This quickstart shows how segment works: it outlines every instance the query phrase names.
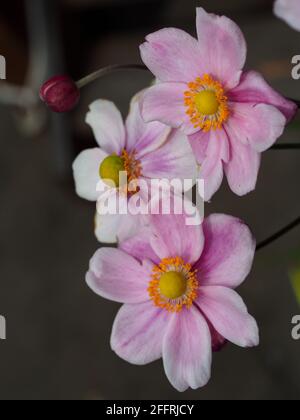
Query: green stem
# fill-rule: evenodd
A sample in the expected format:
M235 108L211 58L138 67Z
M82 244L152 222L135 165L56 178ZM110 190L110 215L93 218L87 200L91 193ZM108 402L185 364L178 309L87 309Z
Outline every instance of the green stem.
M111 73L116 71L127 70L138 70L149 71L147 67L144 65L140 64L130 64L126 65L111 65L103 68L83 78L76 83L78 88L80 89L93 82Z
M269 150L300 150L300 144L298 143L282 143L278 144L276 144Z
M300 217L298 217L298 218L288 225L271 236L265 240L258 244L256 249L257 251L262 249L271 244L294 229L300 225Z

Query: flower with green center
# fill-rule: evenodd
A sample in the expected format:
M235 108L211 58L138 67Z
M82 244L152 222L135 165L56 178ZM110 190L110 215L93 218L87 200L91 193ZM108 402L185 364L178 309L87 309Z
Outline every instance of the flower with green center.
M91 105L86 120L93 130L97 142L99 147L83 151L77 158L73 165L73 170L77 194L84 199L97 202L96 229L96 235L101 243L114 243L122 236L133 235L139 227L145 223L145 218L140 215L133 215L130 211L130 200L138 202L143 200L148 193L147 189L152 179L181 180L186 189L189 183L184 184L184 180L196 181L198 173L198 168L190 145L186 136L179 131L171 130L163 124L156 122L146 124L141 117L140 104L140 94L131 101L130 111L125 123L124 123L120 112L112 102L101 100L96 101ZM102 211L104 207L109 212Z

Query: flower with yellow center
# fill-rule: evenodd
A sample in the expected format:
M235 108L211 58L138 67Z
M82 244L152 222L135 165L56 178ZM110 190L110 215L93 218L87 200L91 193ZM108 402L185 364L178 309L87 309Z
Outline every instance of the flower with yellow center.
M127 185L131 184L139 179L142 170L140 161L136 157L135 151L130 154L124 149L121 156L113 155L107 157L103 161L100 166L99 171L100 178L109 184L110 186L112 183L115 188L123 187L120 184L121 178L121 174L125 172L127 175ZM132 193L132 185L130 190Z
M190 264L186 264L182 258L177 257L175 258L171 258L163 259L158 266L154 266L152 279L150 282L148 290L151 299L156 306L171 312L179 312L185 307L190 308L197 296L197 291L199 286L195 270L194 272Z
M187 108L187 113L189 116L191 121L195 128L199 128L206 132L212 130L221 129L223 125L227 120L230 114L228 105L228 101L222 84L215 80L210 75L206 74L201 78L197 78L195 81L188 84L189 90L184 93L185 97L184 101Z

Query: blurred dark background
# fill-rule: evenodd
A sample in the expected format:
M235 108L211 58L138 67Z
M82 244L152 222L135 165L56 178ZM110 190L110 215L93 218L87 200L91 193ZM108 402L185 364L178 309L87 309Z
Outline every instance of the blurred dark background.
M291 79L291 57L300 53L300 35L273 16L271 0L131 0L13 0L1 3L0 22L0 53L7 58L7 84L0 80L0 195L0 313L7 318L7 341L0 341L0 399L273 399L298 399L300 395L300 343L291 339L291 318L300 311L290 283L289 271L297 255L300 263L300 230L296 230L257 255L252 274L240 291L261 328L261 346L256 350L243 350L230 345L214 358L212 380L205 389L178 394L167 382L160 362L143 367L132 366L122 361L109 348L111 326L119 305L98 298L87 288L84 279L89 259L99 246L93 234L94 206L76 197L71 176L71 163L79 151L93 145L93 136L84 121L89 103L100 97L114 100L126 116L130 97L150 82L150 75L143 72L124 72L107 77L85 89L80 106L68 116L51 115L38 100L37 93L41 82L56 73L66 72L76 79L106 64L140 62L138 47L148 33L165 26L177 26L195 34L195 7L200 5L212 12L228 15L240 25L248 42L248 67L258 69L273 86L286 95L300 99L300 83ZM249 222L259 242L298 216L300 210L299 177L300 152L295 151L269 151L264 156L257 189L254 193L241 199L234 196L225 184L205 212L223 212L238 216ZM288 129L280 141L298 141L300 136L300 125L297 119Z

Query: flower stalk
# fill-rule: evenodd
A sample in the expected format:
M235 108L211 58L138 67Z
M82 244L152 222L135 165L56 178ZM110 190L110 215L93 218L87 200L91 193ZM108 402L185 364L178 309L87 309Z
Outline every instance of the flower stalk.
M72 78L67 75L59 75L51 78L43 84L40 90L40 98L53 112L60 113L64 113L72 111L78 104L80 99L80 90L89 84L113 72L123 70L145 70L149 71L145 65L139 64L117 65L112 65L102 68L95 72L90 74L76 82Z
M300 143L284 143L280 144L276 144L270 149L273 150L300 150Z
M145 65L139 64L129 64L121 65L117 64L115 65L111 65L100 69L94 72L83 78L77 82L76 83L77 87L80 89L97 80L116 71L127 70L144 70L149 71L147 67Z
M285 227L274 234L268 238L257 245L256 251L258 251L262 249L276 241L297 227L300 226L300 215L299 217Z

